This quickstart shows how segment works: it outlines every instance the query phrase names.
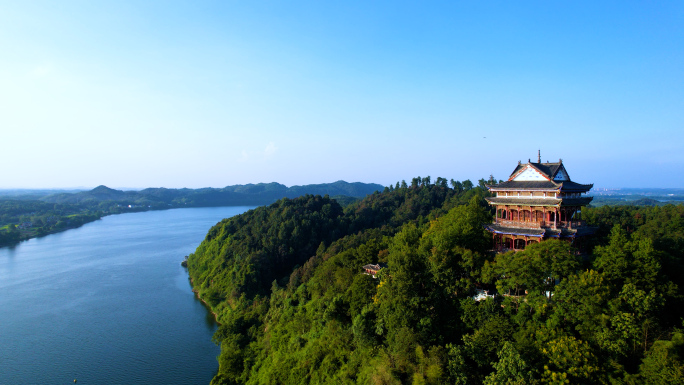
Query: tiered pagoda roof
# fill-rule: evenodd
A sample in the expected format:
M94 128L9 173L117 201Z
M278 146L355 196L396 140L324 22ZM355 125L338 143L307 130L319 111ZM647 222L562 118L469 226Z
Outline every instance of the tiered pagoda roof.
M491 186L490 189L494 191L499 190L555 190L585 192L590 190L593 186L593 184L580 184L572 181L556 182L552 180L538 181L523 181L510 180Z
M530 206L583 206L588 204L592 201L593 197L565 198L562 199L558 198L539 198L537 199L533 198L501 197L489 197L484 199L486 199L488 203L493 204L519 205Z
M496 224L489 224L484 227L491 233L509 235L517 235L544 238L574 238L586 235L593 234L596 228L588 227L582 227L570 229L571 228L559 228L555 229L549 228L526 228L508 227Z
M593 186L593 184L581 184L571 181L569 176L563 165L562 160L556 163L552 163L530 162L523 164L519 162L507 181L498 184L488 188L493 191L510 190L522 191L545 190L552 190L574 192L588 192Z
M594 229L586 226L585 222L581 220L581 208L589 204L593 198L582 195L592 188L594 184L582 184L571 181L562 161L542 163L540 158L537 162L518 163L507 181L487 187L495 196L485 198L489 204L496 207L495 221L485 227L494 235L495 247L513 248L518 249L528 243L548 238L557 238L576 239L592 233Z

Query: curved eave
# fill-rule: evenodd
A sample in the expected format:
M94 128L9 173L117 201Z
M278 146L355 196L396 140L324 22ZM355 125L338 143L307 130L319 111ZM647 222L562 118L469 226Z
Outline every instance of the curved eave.
M486 230L494 234L509 235L524 236L542 238L576 238L590 235L595 232L596 228L592 227L584 227L576 229L543 229L539 230L505 227L494 224L484 225Z
M539 233L534 233L526 232L525 229L505 228L496 228L486 224L485 229L488 231L496 234L509 235L516 235L534 237L543 238L545 235L545 231L543 230Z
M593 199L593 197L567 198L531 198L509 197L486 197L486 201L491 205L519 206L540 207L555 207L578 206L584 206L589 204Z
M589 204L593 199L593 197L583 197L579 198L564 198L560 204L560 206L584 206Z
M534 187L510 186L503 186L499 187L496 185L486 187L491 191L524 191L547 192L561 192L560 185L556 186Z
M541 192L550 192L554 193L563 191L559 188L489 188L489 190L493 192L502 191L520 191Z
M593 186L593 184L582 184L570 181L508 181L487 187L490 192L504 191L524 191L547 192L588 192Z
M562 204L562 200L557 198L529 198L507 197L489 197L485 200L490 204L497 205L522 206L557 206Z
M577 192L588 192L592 187L593 189L593 184L581 184L573 182L570 182L573 184L569 185L566 185L566 182L564 182L560 184L559 190L562 192L570 191Z

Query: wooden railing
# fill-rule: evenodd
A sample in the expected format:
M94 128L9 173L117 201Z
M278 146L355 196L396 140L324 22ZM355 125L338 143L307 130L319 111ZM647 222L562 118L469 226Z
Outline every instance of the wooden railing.
M512 227L524 228L537 229L541 229L544 225L545 221L529 222L516 221L501 219L499 219L497 223L503 226Z
M508 227L527 228L531 229L554 228L554 221L521 221L509 220L498 218L496 223L500 225ZM559 221L555 222L557 228L575 228L583 226L586 226L586 221L580 220L573 220L571 221Z
M563 222L564 226L564 227L575 228L583 226L586 226L586 221L580 220L574 220L570 221L567 221Z

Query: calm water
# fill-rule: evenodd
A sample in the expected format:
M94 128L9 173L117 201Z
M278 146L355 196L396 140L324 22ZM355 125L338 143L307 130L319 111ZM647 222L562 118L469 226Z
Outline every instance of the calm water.
M222 219L247 211L248 207L178 209L109 216L80 228L21 243L14 248L0 248L0 384L72 384L75 378L82 384L208 384L218 368L219 348L210 340L217 326L211 315L192 294L186 270L179 265L184 256L194 251L210 227Z

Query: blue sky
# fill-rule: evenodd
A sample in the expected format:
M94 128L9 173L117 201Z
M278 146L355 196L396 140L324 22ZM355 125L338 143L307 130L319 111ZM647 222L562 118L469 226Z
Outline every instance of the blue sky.
M0 131L4 164L0 179L0 188L92 187L103 184L114 187L210 187L276 181L288 185L332 182L338 179L386 184L418 176L476 180L491 175L504 180L520 160L534 159L539 148L544 161L562 158L573 180L602 187L684 187L684 2L551 2L547 1L457 2L307 2L39 1L21 2L0 0Z

